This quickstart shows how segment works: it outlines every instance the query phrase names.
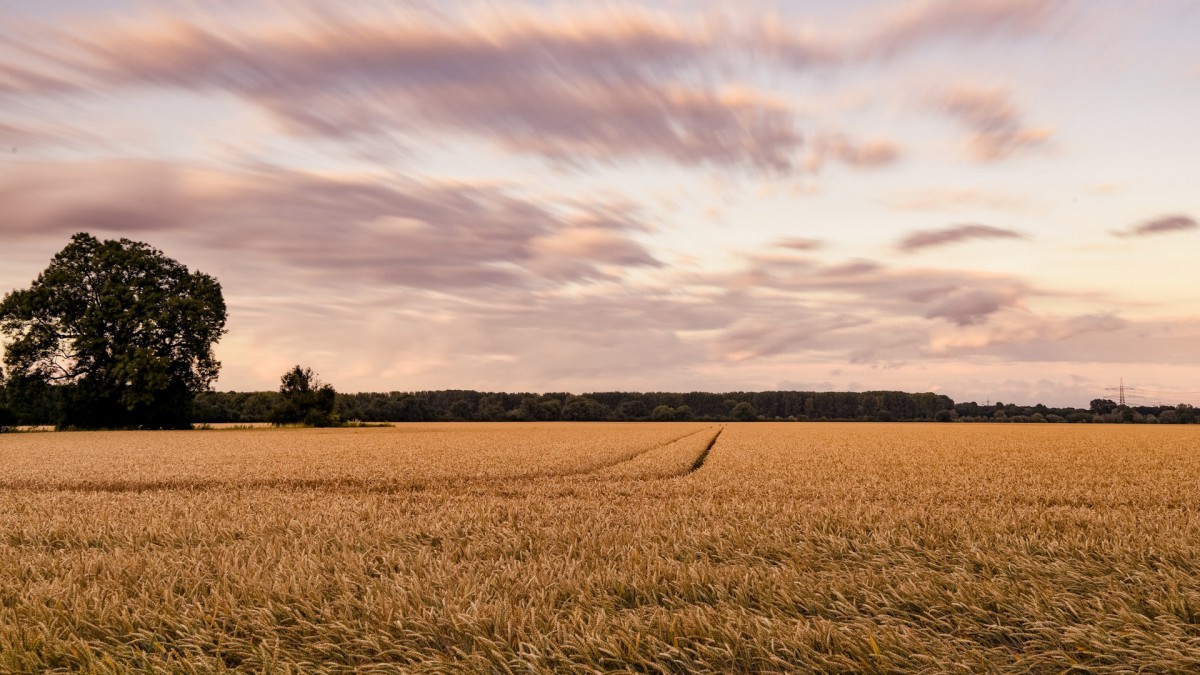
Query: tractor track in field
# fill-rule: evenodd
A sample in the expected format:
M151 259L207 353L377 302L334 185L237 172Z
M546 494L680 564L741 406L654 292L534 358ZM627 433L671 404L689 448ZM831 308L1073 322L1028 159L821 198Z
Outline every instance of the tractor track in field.
M345 493L406 494L453 488L465 493L485 491L489 488L533 485L541 481L569 478L591 482L606 482L628 479L602 476L602 472L633 462L650 452L710 431L713 427L706 427L623 455L600 465L562 471L546 470L508 476L491 476L441 477L412 481L352 477L255 479L241 480L191 480L183 478L137 481L85 481L56 484L50 481L32 480L0 481L0 491L86 493L138 493L158 491L184 491L188 492L273 490ZM689 469L678 477L689 475L701 467L724 428L722 425Z
M697 471L702 468L712 449L725 428L723 425L708 443L704 449L696 459L688 471L683 475L689 475Z

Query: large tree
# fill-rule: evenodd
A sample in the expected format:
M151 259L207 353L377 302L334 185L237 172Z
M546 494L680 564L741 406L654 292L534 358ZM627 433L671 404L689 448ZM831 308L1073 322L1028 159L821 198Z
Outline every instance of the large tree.
M16 418L8 406L8 389L5 385L4 371L0 368L0 433L8 431L16 425Z
M192 400L214 380L220 367L212 348L225 331L226 309L219 283L211 276L193 271L149 245L125 239L101 241L87 233L76 234L28 289L12 291L0 301L0 329L9 339L4 359L12 382L62 384L61 427L94 428L187 428Z

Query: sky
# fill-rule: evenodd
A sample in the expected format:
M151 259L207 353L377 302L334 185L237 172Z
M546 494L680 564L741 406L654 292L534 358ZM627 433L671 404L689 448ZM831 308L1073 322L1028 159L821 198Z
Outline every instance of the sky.
M287 367L303 363L341 391L403 391L458 388L516 391L932 390L957 400L1084 405L1125 381L1130 403L1200 403L1200 192L1195 181L1200 167L1200 4L1191 0L953 0L621 3L5 0L0 21L0 292L27 287L74 232L143 241L220 281L229 308L228 333L217 346L221 390L274 390Z

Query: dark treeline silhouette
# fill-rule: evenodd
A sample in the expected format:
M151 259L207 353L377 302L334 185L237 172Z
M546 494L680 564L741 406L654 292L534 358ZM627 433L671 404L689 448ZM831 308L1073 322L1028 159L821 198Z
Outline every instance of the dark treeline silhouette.
M631 421L792 419L799 420L934 420L940 412L951 414L954 403L947 397L930 393L914 394L890 391L870 392L808 392L786 391L713 393L705 392L675 393L599 392L576 395L569 393L505 393L464 390L441 390L437 391L337 394L336 411L340 420L374 422L433 421L439 420L508 421L576 421L627 420ZM269 422L277 392L206 392L196 397L194 419L198 422Z
M1197 423L1200 419L1197 409L1189 405L1122 407L1105 399L1094 400L1088 409L1039 405L956 403L945 395L893 391L841 392L778 391L713 393L623 392L599 392L576 395L564 392L543 394L440 390L436 391L337 394L335 415L343 421L384 422L427 421L585 421L602 420L657 421L682 420L733 421L767 420L832 421L1042 422L1059 423ZM196 397L193 419L201 423L267 422L277 403L278 392L204 392Z
M1200 422L1200 410L1190 405L1123 407L1107 399L1094 399L1088 408L1029 406L998 402L987 406L972 402L956 403L944 395L893 391L847 392L778 391L713 393L705 392L676 393L600 392L577 395L563 392L543 394L442 390L434 391L375 393L337 393L331 418L343 422L472 421L593 421L605 420L650 421L693 420L720 421L783 420L808 421L878 421L1110 423L1158 423L1191 424ZM287 406L280 391L240 392L199 392L193 403L191 419L196 423L254 423L279 422L279 411ZM17 392L0 392L0 409L10 409L0 424L39 425L56 423L63 398L59 387L42 385Z

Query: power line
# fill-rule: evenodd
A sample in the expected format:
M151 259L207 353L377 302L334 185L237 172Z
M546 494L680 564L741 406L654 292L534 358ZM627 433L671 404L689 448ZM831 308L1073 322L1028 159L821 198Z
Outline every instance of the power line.
M1134 391L1154 395L1200 395L1200 391L1173 391L1153 389L1147 389L1131 387L1126 387L1126 391Z
M1172 391L1160 389L1129 386L1124 385L1122 376L1117 387L1104 387L1104 392L1116 392L1118 397L1118 405L1127 406L1129 401L1146 405L1152 402L1161 407L1165 406L1162 401L1174 398L1178 401L1180 399L1194 399L1200 396L1200 391Z
M1119 391L1119 400L1118 405L1122 406L1126 406L1125 387L1123 383L1123 376L1120 380L1120 385L1117 387L1106 387L1104 391Z

